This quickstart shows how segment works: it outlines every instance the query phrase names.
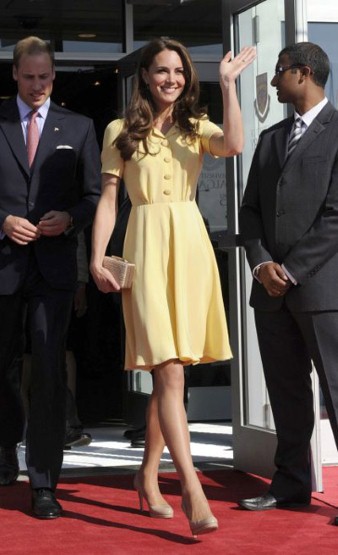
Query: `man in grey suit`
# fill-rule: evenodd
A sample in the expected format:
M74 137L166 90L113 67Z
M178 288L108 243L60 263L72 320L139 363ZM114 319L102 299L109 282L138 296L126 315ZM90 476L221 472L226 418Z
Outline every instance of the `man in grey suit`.
M20 393L20 374L22 365L24 329L26 318L32 353L31 382L29 393L29 411L26 436L26 462L32 490L32 505L35 516L42 518L57 518L61 513L61 507L54 494L61 469L65 434L66 383L65 358L65 342L77 278L77 233L92 221L100 193L100 155L93 124L90 119L55 105L50 99L55 74L53 54L48 43L36 37L29 37L18 42L14 50L13 77L18 87L18 96L1 105L0 112L0 311L1 315L0 336L0 485L9 485L16 480L18 473L17 444L23 440L24 418Z
M278 99L281 103L292 103L296 114L262 132L254 155L240 212L240 227L248 261L253 273L253 282L250 303L254 309L257 333L264 371L276 427L278 443L275 459L276 470L268 492L259 497L240 500L240 506L250 510L261 510L308 505L311 501L310 441L314 423L313 399L310 375L313 361L319 377L335 440L338 445L338 162L338 113L325 97L324 89L329 73L330 67L327 55L318 45L305 42L286 47L280 53L271 86L276 87Z

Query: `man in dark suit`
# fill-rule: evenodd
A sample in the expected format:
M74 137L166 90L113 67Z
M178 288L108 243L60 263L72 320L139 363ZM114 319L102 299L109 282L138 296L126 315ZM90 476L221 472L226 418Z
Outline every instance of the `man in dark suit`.
M13 75L18 87L18 96L1 105L0 113L0 311L2 320L0 327L0 485L9 485L15 481L19 472L16 446L23 438L24 416L20 394L20 376L22 361L25 317L30 338L32 353L31 384L29 392L29 412L26 436L26 460L32 491L32 505L35 516L42 518L57 518L61 513L61 507L54 494L61 469L65 431L66 383L65 358L65 342L77 278L77 233L92 221L100 192L100 156L92 120L55 105L50 99L55 74L53 54L48 44L36 37L29 37L18 42L14 50ZM26 146L35 142L35 158L29 162ZM29 129L34 118L37 127Z
M310 373L313 361L319 377L336 443L338 443L338 155L338 113L325 97L324 89L330 70L328 57L318 45L304 42L285 47L280 53L271 86L276 87L278 99L281 103L292 103L296 114L262 132L254 156L240 212L240 226L248 261L253 273L253 284L250 303L254 309L257 333L266 381L276 428L278 443L275 459L276 470L267 493L259 497L240 501L241 506L250 510L262 510L311 504L310 441L314 423L313 399Z

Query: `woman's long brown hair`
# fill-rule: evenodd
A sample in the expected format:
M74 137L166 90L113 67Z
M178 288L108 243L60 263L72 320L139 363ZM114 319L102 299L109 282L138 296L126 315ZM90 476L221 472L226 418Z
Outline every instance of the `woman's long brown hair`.
M147 142L147 138L152 130L156 113L156 108L142 75L142 68L148 70L155 56L165 49L174 50L181 58L184 71L185 83L184 90L174 104L173 113L173 120L180 128L184 136L192 139L197 136L196 126L190 118L200 119L206 113L199 105L199 82L197 74L187 49L176 40L164 37L160 37L151 41L143 48L135 77L132 95L125 113L124 127L115 141L117 148L121 151L121 155L124 160L129 160L138 147L138 143L142 142L145 152L149 153Z

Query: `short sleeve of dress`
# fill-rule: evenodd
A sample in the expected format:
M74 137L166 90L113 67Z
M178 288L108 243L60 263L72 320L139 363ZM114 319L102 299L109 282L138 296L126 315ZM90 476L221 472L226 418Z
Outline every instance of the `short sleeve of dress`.
M211 154L210 149L210 139L214 134L218 133L222 133L222 129L218 126L212 122L206 117L200 119L198 125L198 130L200 137L202 145L203 151Z
M101 156L101 160L102 164L101 173L107 173L115 175L121 177L123 173L124 167L124 161L121 157L119 150L113 143L118 136L121 131L123 127L123 119L117 119L108 124L105 131L103 140L103 144Z

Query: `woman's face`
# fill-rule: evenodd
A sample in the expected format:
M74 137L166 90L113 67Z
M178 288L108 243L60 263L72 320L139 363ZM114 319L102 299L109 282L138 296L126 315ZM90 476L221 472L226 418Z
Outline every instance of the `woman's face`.
M155 56L147 71L144 67L142 71L142 76L146 84L149 85L149 91L157 108L159 111L167 108L174 104L183 91L185 84L184 70L181 58L176 51L165 49Z

